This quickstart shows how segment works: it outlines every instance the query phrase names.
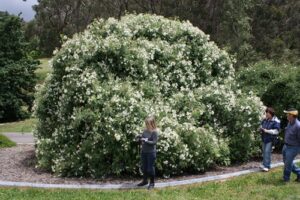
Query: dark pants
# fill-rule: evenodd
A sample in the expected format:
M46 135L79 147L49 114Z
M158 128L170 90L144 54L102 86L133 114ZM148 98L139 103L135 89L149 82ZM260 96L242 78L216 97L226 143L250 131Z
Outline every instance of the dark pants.
M145 176L147 179L148 175L151 179L153 177L154 179L155 173L155 164L156 156L156 152L148 153L143 153L142 151L141 156L142 165L141 169L142 167L142 171L144 175L144 178Z

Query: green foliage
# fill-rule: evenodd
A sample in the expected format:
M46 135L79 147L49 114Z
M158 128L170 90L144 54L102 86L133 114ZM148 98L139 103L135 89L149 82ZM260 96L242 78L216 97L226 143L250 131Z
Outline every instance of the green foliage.
M35 72L37 79L37 83L39 84L43 83L46 79L46 78L51 71L52 70L49 65L49 62L50 58L41 58L43 59L39 59L40 64L37 68Z
M39 58L42 54L41 50L40 49L40 39L38 36L39 29L37 25L36 20L31 20L31 21L24 24L23 27L25 37L25 41L28 43L26 51L30 57L35 59Z
M141 15L127 15L119 21L112 18L96 20L83 33L75 35L72 39L68 39L56 53L52 61L53 71L37 95L36 114L38 120L36 132L38 165L60 175L67 176L84 176L101 177L109 175L139 174L139 160L138 147L134 140L135 136L143 130L145 117L150 114L156 115L159 126L159 133L157 170L160 175L167 176L188 172L202 172L216 164L228 164L232 161L246 160L259 151L254 134L262 109L262 104L259 99L252 95L242 93L236 86L232 61L226 52L221 50L200 30L189 23L166 19L160 16L139 14ZM232 152L239 152L233 159Z
M279 65L269 61L261 61L248 68L243 69L239 71L237 77L237 81L243 90L249 92L253 92L260 97L264 104L264 105L272 107L275 109L277 117L281 120L281 125L282 131L286 127L287 123L286 115L283 111L289 108L293 108L300 109L300 100L298 97L297 93L299 90L299 67L291 65ZM280 142L276 146L277 150L281 150L283 142L284 135L284 131L279 134Z
M36 12L35 20L32 22L30 22L27 32L30 33L31 27L36 31L37 38L30 36L32 45L38 44L38 52L42 53L42 56L52 56L53 50L61 46L61 35L66 35L71 36L76 33L83 30L95 17L100 16L117 16L113 10L118 10L117 4L120 2L114 2L106 0L102 1L80 0L75 0L71 1L67 0L40 0L38 4L33 6L33 8ZM34 40L37 39L38 41Z
M286 114L282 112L284 111L282 110L287 110L289 108L295 108L299 110L300 108L300 98L297 94L300 88L300 72L299 67L290 67L290 68L289 72L284 74L279 78L274 81L273 84L270 84L266 91L262 96L262 101L267 105L269 105L275 108L278 112L278 116L282 119L283 123L283 127L285 127L287 123L286 116Z
M267 88L275 82L275 79L280 78L286 71L287 73L289 69L290 68L284 65L283 66L279 66L270 61L264 60L256 63L246 68L243 68L238 71L236 77L239 84L241 88L245 91L249 92L253 92L260 97L266 92Z
M291 107L299 109L300 107L300 100L298 99L298 95L295 95L299 89L299 67L294 65L279 65L269 61L261 61L248 68L243 69L239 71L237 77L237 81L242 89L249 92L253 92L258 95L266 106L271 106L277 111L276 114L282 121L282 128L287 124L286 117L283 111Z
M215 37L217 42L223 46L227 46L230 53L236 56L237 66L244 65L254 60L255 60L255 53L253 48L250 42L253 37L251 27L251 15L248 13L252 12L254 4L254 0L228 0L223 2L223 9L220 21L219 27L220 31L216 33Z
M211 36L212 40L222 47L227 48L230 54L235 55L237 62L236 67L247 65L260 59L270 59L275 60L280 63L299 63L299 41L300 30L299 26L300 18L299 14L300 8L300 2L296 0L281 1L275 0L262 1L258 0L228 0L224 1L216 0L204 0L200 1L188 0L183 1L173 0L166 1L142 0L117 0L113 1L105 0L99 0L95 1L87 0L40 0L38 5L34 7L37 14L34 23L30 22L30 27L38 27L36 33L38 36L38 41L31 40L34 44L38 43L40 50L47 56L51 56L54 49L62 44L61 35L71 36L76 33L83 30L94 19L98 17L105 18L112 17L119 18L126 13L150 13L183 20L189 20L194 26L198 27Z
M275 60L279 63L290 63L299 64L300 62L299 56L300 46L299 40L300 30L299 25L300 21L300 17L299 13L300 9L300 2L297 0L281 1L271 0L267 2L258 2L255 6L253 14L253 19L252 24L254 39L252 43L257 52L264 58Z
M17 17L11 16L5 13L0 13L0 78L1 82L0 89L0 122L11 121L24 118L29 115L33 102L34 87L36 82L34 71L35 71L37 62L28 58L26 54L26 46L24 43L24 36L21 27L21 20Z

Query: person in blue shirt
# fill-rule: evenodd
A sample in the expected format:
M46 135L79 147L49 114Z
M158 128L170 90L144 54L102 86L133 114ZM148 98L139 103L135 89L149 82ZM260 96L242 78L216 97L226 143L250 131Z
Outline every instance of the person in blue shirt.
M300 168L296 165L294 164L294 160L296 156L300 153L300 123L298 119L297 120L298 114L298 110L292 108L284 112L287 114L288 124L285 130L284 144L282 152L283 156L284 167L283 176L283 181L288 182L290 179L291 172L294 172L297 176L296 182L300 182Z
M280 121L275 115L275 111L272 107L268 107L265 111L266 117L262 120L260 130L262 141L262 142L263 162L261 168L263 171L268 172L271 167L271 159L272 147L272 143L276 138L279 133L280 127Z

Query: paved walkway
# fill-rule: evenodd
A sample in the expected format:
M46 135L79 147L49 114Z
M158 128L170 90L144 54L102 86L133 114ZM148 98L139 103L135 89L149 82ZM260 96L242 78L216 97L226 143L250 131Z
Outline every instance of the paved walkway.
M3 135L4 135L10 139L11 140L18 144L34 144L34 138L32 133L22 133L12 132L10 133L3 133Z

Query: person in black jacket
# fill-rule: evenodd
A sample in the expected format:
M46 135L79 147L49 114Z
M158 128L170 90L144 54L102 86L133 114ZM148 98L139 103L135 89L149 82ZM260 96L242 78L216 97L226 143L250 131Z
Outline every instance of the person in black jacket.
M155 170L156 150L156 146L158 139L158 132L156 124L154 117L150 116L145 119L145 125L146 127L142 134L139 136L141 143L142 141L141 160L142 166L141 166L143 174L143 180L136 186L144 186L148 184L148 177L150 177L150 183L148 187L148 189L150 189L154 188Z
M271 157L272 147L272 143L276 138L279 133L280 127L280 120L275 116L275 112L273 108L272 107L268 107L265 111L266 115L266 117L262 120L260 130L260 131L262 139L263 162L261 167L263 171L268 172L271 166Z

